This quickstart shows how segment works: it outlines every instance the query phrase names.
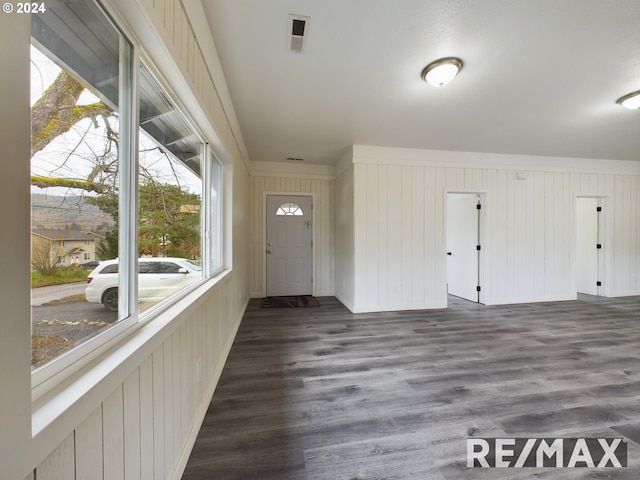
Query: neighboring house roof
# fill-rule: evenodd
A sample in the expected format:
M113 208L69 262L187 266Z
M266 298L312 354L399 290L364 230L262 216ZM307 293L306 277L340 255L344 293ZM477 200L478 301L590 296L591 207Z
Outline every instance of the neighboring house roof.
M32 229L32 234L44 238L55 241L78 241L103 239L103 236L93 232L84 232L80 230L70 229Z

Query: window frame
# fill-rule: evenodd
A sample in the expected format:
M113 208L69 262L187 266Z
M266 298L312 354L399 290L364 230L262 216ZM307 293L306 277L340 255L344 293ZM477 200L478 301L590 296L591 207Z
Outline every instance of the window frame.
M188 110L168 85L163 75L124 22L112 13L101 0L95 2L120 35L120 63L121 67L119 110L121 138L119 174L119 252L120 290L127 293L119 296L121 320L87 340L31 371L32 402L47 398L55 387L66 380L79 374L92 362L104 356L118 344L135 334L139 328L158 317L166 310L207 282L215 284L226 270L226 259L229 253L226 242L229 238L225 222L225 212L228 207L224 187L231 172L215 155L206 135ZM201 165L202 197L201 220L200 225L203 274L202 278L148 310L140 311L138 305L138 183L140 116L139 80L142 63L147 68L172 103L202 140ZM217 186L217 200L213 206L211 194L213 186ZM212 255L215 249L218 261L214 263ZM210 123L205 130L212 129Z
M125 201L131 188L129 175L124 174L137 166L137 129L132 130L130 126L137 123L137 78L136 59L138 55L135 43L100 1L96 0L95 4L101 11L105 18L118 33L120 39L119 52L119 92L118 107L120 140L119 153L119 209L120 213L119 232L119 256L121 265L130 264L130 251L137 246L131 245L123 237L131 235L131 228L136 229L136 223L122 217L123 207L129 208ZM130 296L130 275L125 274L121 279L120 288L128 293L118 299L126 306L118 322L71 349L64 352L31 371L32 400L36 400L49 389L51 383L59 383L73 374L112 345L114 341L138 322L137 318L131 314L134 300Z

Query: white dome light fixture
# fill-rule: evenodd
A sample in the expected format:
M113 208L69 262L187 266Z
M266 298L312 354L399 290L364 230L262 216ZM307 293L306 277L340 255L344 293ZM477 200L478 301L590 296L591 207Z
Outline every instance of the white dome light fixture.
M452 57L447 57L435 61L426 66L422 72L422 79L430 85L437 87L442 87L452 81L461 69L463 65L462 61L458 58Z
M616 103L628 109L640 109L640 90L628 94L618 99Z

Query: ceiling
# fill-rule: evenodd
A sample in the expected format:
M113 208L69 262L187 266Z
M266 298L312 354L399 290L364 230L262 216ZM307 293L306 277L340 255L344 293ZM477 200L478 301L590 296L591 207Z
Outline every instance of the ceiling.
M618 98L640 88L640 1L631 0L202 0L251 161L286 161L287 157L303 158L305 163L333 165L352 144L365 145L562 157L640 160L640 111L624 109L615 103ZM421 72L428 63L445 56L458 56L465 63L461 72L448 86L435 89L421 80ZM288 52L288 14L309 16L304 53Z

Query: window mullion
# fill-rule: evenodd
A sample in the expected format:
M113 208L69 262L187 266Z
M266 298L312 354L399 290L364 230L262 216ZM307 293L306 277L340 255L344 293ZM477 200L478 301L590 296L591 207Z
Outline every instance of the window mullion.
M137 225L138 209L138 184L137 180L138 162L138 122L139 112L138 79L135 56L130 45L124 38L121 42L121 65L120 86L121 98L120 139L119 150L120 172L119 183L120 187L119 204L120 232L119 236L120 268L119 302L120 318L128 317L137 310L137 287L138 229Z

